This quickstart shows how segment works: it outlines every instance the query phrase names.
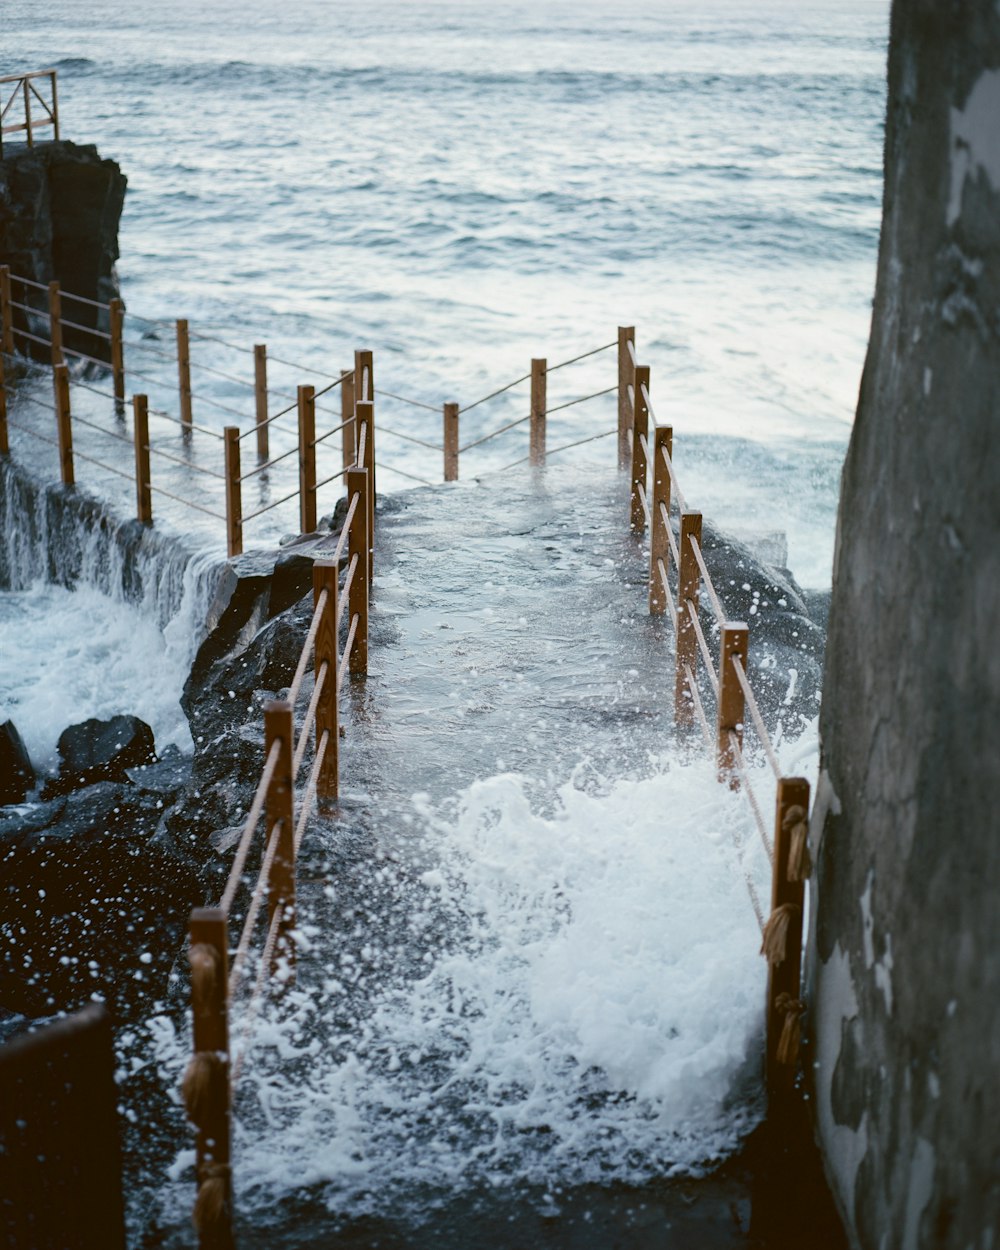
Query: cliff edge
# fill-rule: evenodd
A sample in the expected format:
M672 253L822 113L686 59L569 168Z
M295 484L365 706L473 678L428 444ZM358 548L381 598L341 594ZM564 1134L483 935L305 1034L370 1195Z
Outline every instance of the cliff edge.
M65 290L88 300L106 303L120 294L114 265L119 256L118 231L127 182L116 161L101 158L96 147L63 140L10 151L0 162L0 264L9 265L14 274L44 285L56 279ZM28 300L22 287L15 282L14 300L40 309L36 316L14 308L14 327L46 338L47 292L29 289ZM108 344L98 337L67 327L63 336L66 347L102 359L108 359ZM65 316L83 326L108 331L106 311L75 301L64 309ZM47 349L23 337L18 340L19 349L48 360Z

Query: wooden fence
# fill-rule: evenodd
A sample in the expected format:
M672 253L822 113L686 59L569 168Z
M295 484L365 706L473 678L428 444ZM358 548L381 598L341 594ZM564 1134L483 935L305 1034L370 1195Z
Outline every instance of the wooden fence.
M689 508L673 466L673 427L657 424L650 395L650 369L636 355L634 326L618 328L619 463L630 471L629 527L638 540L649 534L648 608L651 615L668 615L675 637L675 721L682 726L697 722L717 763L719 780L745 793L772 869L771 909L766 918L750 875L745 878L762 936L762 952L768 960L766 1079L772 1107L778 1110L790 1091L798 1055L800 1019L805 1007L800 997L804 884L810 870L807 841L810 788L805 778L784 777L750 682L749 633L746 623L728 619L707 567L701 546L702 514ZM771 837L744 757L744 723L748 714L778 787ZM702 675L715 704L714 724L706 713L698 675ZM707 627L701 619L702 598L711 612ZM705 630L714 632L718 649L715 656Z
M37 131L51 127L54 141L60 138L59 125L57 70L50 69L0 78L0 160L4 154L3 136L18 133L24 133L28 148L34 148ZM48 82L48 100L37 88ZM17 121L7 119L16 116Z
M371 365L358 369L357 454L347 473L348 507L337 548L330 559L313 563L314 610L287 698L267 703L264 709L264 763L219 906L196 909L191 915L189 955L192 975L193 1053L182 1088L188 1115L197 1128L197 1189L193 1218L203 1250L221 1250L232 1245L232 1184L230 1108L262 997L281 992L295 977L296 860L313 804L335 801L339 791L340 694L348 674L361 678L367 674L369 587L373 566L370 454L373 434L370 399ZM254 982L245 1007L241 1049L234 1061L229 1023L230 1007L249 974L251 948L265 899L268 917ZM230 962L228 927L233 904L245 887L244 872L254 846L261 852L261 864L252 887L238 944ZM295 714L311 657L313 676L312 691L296 734ZM294 787L313 738L312 766L299 800ZM342 586L338 575L344 555L346 567Z

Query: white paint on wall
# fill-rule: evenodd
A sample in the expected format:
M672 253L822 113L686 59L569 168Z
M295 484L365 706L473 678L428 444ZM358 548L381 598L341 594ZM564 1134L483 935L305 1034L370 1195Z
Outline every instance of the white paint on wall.
M964 110L951 109L950 191L946 217L948 227L953 226L961 211L962 195L966 179L977 177L980 171L984 173L995 191L1000 192L1000 70L987 70L982 73L970 93Z
M829 960L818 965L815 986L816 1043L815 1076L818 1129L834 1191L842 1212L852 1222L857 1171L866 1153L868 1141L866 1109L857 1131L835 1121L832 1104L832 1080L840 1054L843 1024L858 1017L858 1003L851 972L849 955L838 942Z

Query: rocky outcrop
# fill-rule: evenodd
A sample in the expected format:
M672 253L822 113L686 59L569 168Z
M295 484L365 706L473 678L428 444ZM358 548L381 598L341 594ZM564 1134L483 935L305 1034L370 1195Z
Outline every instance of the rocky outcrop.
M0 806L23 802L35 784L35 774L23 741L12 721L8 720L0 725Z
M823 768L814 820L813 961L810 973L812 1057L819 1133L833 1184L855 1246L957 1249L992 1246L1000 1223L1000 915L996 902L1000 863L996 810L1000 773L996 736L1000 715L1000 452L997 391L1000 357L1000 13L993 0L946 6L932 0L895 0L891 29L883 223L871 341L843 480L821 720Z
M127 771L156 761L154 735L148 724L131 715L118 715L106 721L93 718L65 729L57 741L60 764L58 777L46 787L42 797L47 799L103 781L127 781Z
M118 258L118 229L127 181L116 162L101 158L95 147L60 140L17 151L0 160L0 263L9 265L13 273L44 285L57 279L65 291L104 303L119 295L115 264ZM40 309L38 316L14 309L16 327L48 338L47 292L15 286L14 299ZM109 359L109 347L105 339L66 327L63 345L102 360ZM68 301L62 315L82 326L108 330L107 314L89 304ZM48 359L47 349L21 337L17 347L25 353Z

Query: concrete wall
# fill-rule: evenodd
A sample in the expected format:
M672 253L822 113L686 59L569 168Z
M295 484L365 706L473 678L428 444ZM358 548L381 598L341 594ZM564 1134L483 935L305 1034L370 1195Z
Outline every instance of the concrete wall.
M1000 1242L1000 6L993 0L896 0L892 14L883 225L872 333L851 445L844 470L821 720L824 770L814 822L813 939L810 979L812 1054L819 1133L831 1180L854 1244L875 1250L923 1247L987 1250Z

